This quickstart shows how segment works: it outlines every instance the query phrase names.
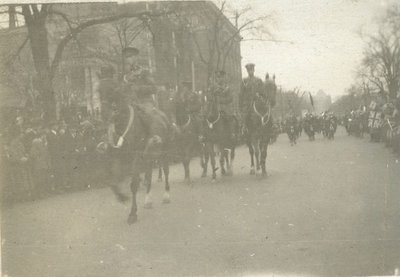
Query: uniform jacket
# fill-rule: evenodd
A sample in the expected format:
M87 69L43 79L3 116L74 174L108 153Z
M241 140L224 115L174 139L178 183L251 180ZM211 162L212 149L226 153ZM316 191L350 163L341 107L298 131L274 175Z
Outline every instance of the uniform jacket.
M217 86L214 88L214 92L213 92L216 97L217 101L217 106L218 112L222 112L226 114L227 115L233 115L233 97L232 92L229 86L225 85L226 86Z
M250 77L244 78L241 84L241 89L239 99L239 105L241 113L247 114L250 108L256 94L263 94L264 92L264 86L262 81L260 78L253 76L254 77Z

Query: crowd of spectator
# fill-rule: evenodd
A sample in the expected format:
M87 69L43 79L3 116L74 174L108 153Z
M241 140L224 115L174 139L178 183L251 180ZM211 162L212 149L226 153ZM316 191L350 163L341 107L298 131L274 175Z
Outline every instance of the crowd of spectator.
M65 120L50 122L44 122L40 119L32 118L18 111L14 120L3 129L1 134L2 184L2 197L5 202L40 198L57 193L61 193L67 190L76 190L89 188L102 185L102 181L106 181L106 164L101 154L96 151L96 146L101 132L95 125L95 120L78 112Z
M353 135L357 137L363 137L365 133L369 135L371 142L383 142L387 147L392 149L394 153L400 155L400 97L391 101L371 101L370 106L361 106L359 109L348 112L343 119L343 123L349 135Z

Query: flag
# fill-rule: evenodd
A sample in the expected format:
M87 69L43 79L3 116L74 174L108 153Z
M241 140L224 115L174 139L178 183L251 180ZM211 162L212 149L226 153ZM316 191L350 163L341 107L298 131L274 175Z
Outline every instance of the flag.
M314 107L314 103L313 98L311 94L312 93L309 93L310 101L312 106Z

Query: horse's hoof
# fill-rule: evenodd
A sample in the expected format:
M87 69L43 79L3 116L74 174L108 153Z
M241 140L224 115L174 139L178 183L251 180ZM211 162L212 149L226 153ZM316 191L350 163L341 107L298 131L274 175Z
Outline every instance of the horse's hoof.
M203 172L201 176L201 178L203 178L207 177L207 173Z
M171 202L169 193L167 192L165 192L163 198L162 203L165 204L169 204Z
M167 204L171 203L171 201L169 197L167 198L163 198L162 204L163 202L163 204Z
M216 179L214 177L211 181L211 183L216 183Z
M137 215L130 215L128 218L127 223L130 225L135 224L133 223L137 222Z
M144 204L144 208L147 209L152 209L153 207L153 206L152 202L148 202Z
M167 204L171 203L171 202L170 198L163 198L162 204L163 202L163 204Z
M250 170L250 175L255 175L255 170L253 169Z
M268 177L268 175L266 171L263 171L261 174L262 177Z
M118 194L116 195L118 202L124 203L128 201L129 199L129 197L123 194Z

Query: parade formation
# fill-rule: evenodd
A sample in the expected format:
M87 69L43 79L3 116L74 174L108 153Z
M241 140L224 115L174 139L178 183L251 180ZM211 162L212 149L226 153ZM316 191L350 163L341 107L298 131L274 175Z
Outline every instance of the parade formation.
M30 3L0 4L0 112L1 214L0 275L9 276L370 276L400 274L400 201L400 4L393 0L365 1L269 1L267 5L259 1L128 1L93 3Z
M273 109L276 103L277 86L275 82L275 75L271 80L267 72L265 82L255 75L255 64L250 63L245 66L248 76L242 79L239 98L239 113L235 112L233 95L227 80L226 72L222 70L216 71L207 91L192 91L192 82L183 82L180 90L157 86L149 71L137 64L134 58L139 52L136 48L125 49L125 64L127 70L121 83L115 79L115 70L111 65L102 67L98 75L100 80L97 88L102 104L100 117L96 118L85 117L78 113L74 125L59 125L54 123L50 126L41 126L36 129L26 127L23 116L18 116L10 129L14 137L6 148L5 156L11 163L10 179L22 187L8 193L19 193L32 198L71 188L71 183L81 188L96 182L102 182L93 178L93 172L106 172L104 176L113 176L108 183L118 200L124 202L130 198L119 189L122 180L127 176L131 176L132 208L128 220L130 224L137 220L136 194L141 182L146 188L145 208L152 207L151 192L153 169L159 167L158 179L165 182L164 203L170 203L169 165L178 162L183 164L185 180L187 184L191 184L190 162L193 157L201 156L202 178L207 176L210 162L211 178L214 182L218 174L232 176L236 147L243 143L249 148L250 175L268 176L266 165L268 146L276 141L279 134L287 133L291 147L296 144L303 131L310 141L314 141L319 133L327 140L333 140L339 123L345 127L349 135L362 136L366 132L370 132L371 140L382 139L395 146L399 139L394 127L395 121L387 119L391 133L387 128L381 113L371 103L371 112L375 117L368 120L365 106L362 111L353 111L339 120L331 111L323 112L320 116L309 110L300 117L291 112L284 120L277 121L273 117ZM83 169L79 176L74 169ZM398 110L392 107L392 113ZM65 150L59 146L65 145Z

